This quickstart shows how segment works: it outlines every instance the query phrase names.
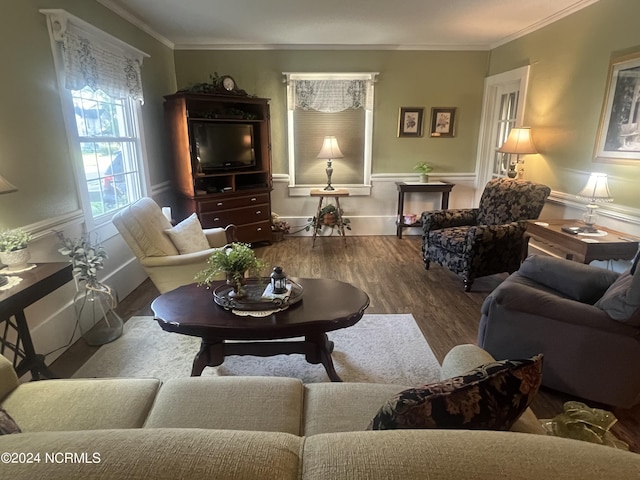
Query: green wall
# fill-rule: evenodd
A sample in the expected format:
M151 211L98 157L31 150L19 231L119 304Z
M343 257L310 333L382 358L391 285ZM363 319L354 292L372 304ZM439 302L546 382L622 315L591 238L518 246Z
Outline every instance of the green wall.
M209 75L216 73L232 75L239 87L251 94L271 99L273 167L275 173L287 173L286 128L286 86L283 82L283 72L380 72L375 89L373 156L372 173L412 172L416 161L425 160L433 164L436 172L474 172L475 158L482 100L483 80L486 75L489 53L485 51L309 51L292 50L272 51L177 51L175 53L176 75L178 87L183 88L191 84L209 81ZM398 116L400 107L425 107L425 134L428 132L431 107L458 107L458 113L455 138L430 138L427 134L421 138L397 138Z
M3 65L2 84L0 91L0 174L18 187L19 192L0 196L0 228L13 228L43 221L75 211L80 207L62 113L50 42L45 17L38 9L63 9L151 55L143 64L143 85L145 92L143 115L151 183L156 184L170 179L162 113L162 95L175 91L173 51L93 0L22 0L9 2L3 8L5 21L0 33L0 56Z
M611 56L632 51L640 52L640 29L637 24L640 17L640 3L636 0L601 0L601 1L544 28L493 50L491 54L489 74L492 75L530 64L531 69L524 124L532 127L533 137L541 156L527 160L526 171L527 178L548 184L552 189L572 194L576 193L583 187L590 172L601 171L609 175L609 185L615 203L640 209L640 197L637 184L640 179L640 160L637 166L594 162L594 153Z

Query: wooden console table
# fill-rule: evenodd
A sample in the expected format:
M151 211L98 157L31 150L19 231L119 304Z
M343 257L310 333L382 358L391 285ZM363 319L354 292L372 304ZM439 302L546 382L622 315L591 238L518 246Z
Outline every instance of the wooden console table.
M575 226L585 225L581 221L572 219L553 219L551 220L527 220L526 225L526 230L523 237L522 260L528 255L528 245L531 238L562 252L567 259L587 264L594 260L633 259L638 251L640 238L600 226L595 226L599 231L606 232L606 235L594 236L566 233L560 229L564 225Z
M316 222L320 222L320 214L322 207L325 198L330 197L334 198L336 205L336 227L343 239L344 245L346 246L345 226L343 220L341 207L339 201L340 198L349 196L348 190L344 189L327 190L319 189L310 189L310 197L319 197L319 202L316 215ZM317 234L317 230L316 225L312 225L313 231L312 249L314 247Z
M415 222L410 224L404 224L404 201L405 193L418 192L442 192L441 209L448 209L449 199L449 195L455 184L444 182L418 183L396 182L398 193L397 228L396 234L398 238L402 239L402 232L403 228L414 227L418 227L422 225L419 219Z
M44 356L36 354L25 315L24 309L68 282L72 280L72 265L68 262L57 262L55 263L42 263L30 270L21 273L11 274L23 278L20 283L6 290L0 290L0 324L5 323L0 332L0 353L4 354L7 349L13 352L13 365L19 377L30 371L33 379L38 380L41 375L50 378L56 377L46 365ZM16 331L15 342L11 340L14 337L9 335L12 331Z

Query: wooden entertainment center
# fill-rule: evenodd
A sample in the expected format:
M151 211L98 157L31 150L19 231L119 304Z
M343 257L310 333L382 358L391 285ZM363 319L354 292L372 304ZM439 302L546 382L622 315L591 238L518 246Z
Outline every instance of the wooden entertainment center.
M248 96L244 92L196 93L179 92L165 97L164 110L172 150L174 173L174 182L177 192L176 219L182 219L195 212L204 228L223 227L232 223L237 226L237 237L240 242L253 243L266 241L271 242L271 216L270 193L272 189L269 99ZM232 162L209 169L203 168L196 139L198 129L215 128L215 124L234 129L233 125L251 132L252 150L250 159L243 153L246 164Z

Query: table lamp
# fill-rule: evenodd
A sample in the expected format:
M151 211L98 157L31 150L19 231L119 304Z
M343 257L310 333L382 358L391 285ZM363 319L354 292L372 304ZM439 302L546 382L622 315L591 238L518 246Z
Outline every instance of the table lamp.
M525 160L520 160L520 155L530 154L534 154L538 153L536 148L531 139L531 131L530 127L517 127L510 130L507 140L497 151L502 153L511 154L516 154L517 156L516 162L510 162L509 169L507 173L508 177L522 179L524 175L524 167L521 166L517 172L515 168L517 164L523 165Z
M598 232L594 226L597 220L597 216L598 203L611 202L613 199L610 194L607 181L607 175L603 173L591 173L586 185L577 195L579 199L588 201L586 208L587 210L582 219L587 226L582 229L587 232Z
M327 166L326 171L328 184L324 189L326 191L331 191L335 190L331 184L331 179L333 171L332 164L332 159L343 158L344 156L340 150L337 140L335 136L325 136L323 142L322 146L317 158L323 159L327 159Z
M17 188L0 175L0 194L12 193L17 191ZM5 285L8 281L7 277L3 275L0 275L0 286Z

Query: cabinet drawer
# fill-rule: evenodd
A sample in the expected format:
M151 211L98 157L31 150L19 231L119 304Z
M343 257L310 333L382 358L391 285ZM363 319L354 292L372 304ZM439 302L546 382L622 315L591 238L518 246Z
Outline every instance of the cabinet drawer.
M241 225L237 227L236 236L240 242L250 243L263 241L267 241L271 242L272 237L270 224L272 223L270 221Z
M207 213L200 213L200 220L204 228L223 227L232 223L236 225L240 225L248 223L252 223L266 220L270 220L271 216L268 204L262 204L249 207L239 208Z
M259 194L255 195L231 198L224 198L199 202L198 206L199 212L203 213L216 211L262 204L269 202L269 193Z

